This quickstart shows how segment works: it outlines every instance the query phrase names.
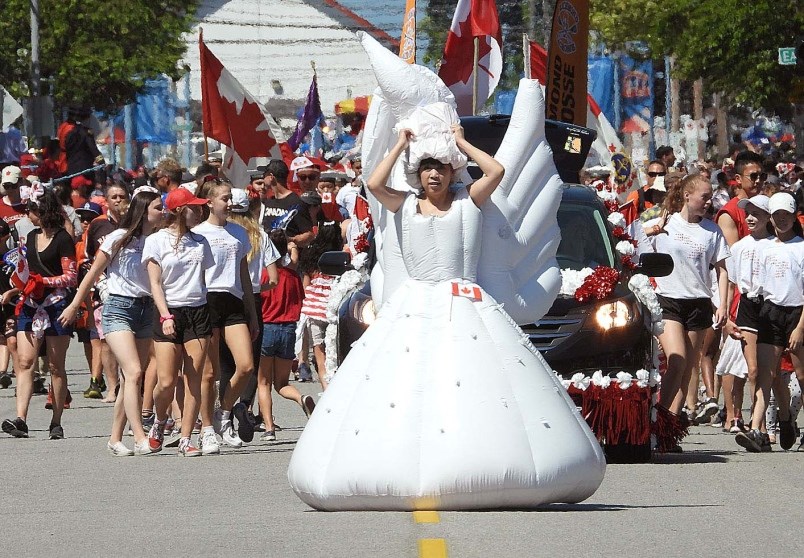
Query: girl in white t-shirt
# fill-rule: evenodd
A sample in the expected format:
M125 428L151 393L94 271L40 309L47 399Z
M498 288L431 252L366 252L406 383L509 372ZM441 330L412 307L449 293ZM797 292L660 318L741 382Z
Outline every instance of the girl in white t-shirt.
M173 400L179 370L183 371L185 389L184 394L179 454L188 457L201 456L201 450L191 443L190 437L199 412L201 396L201 377L207 357L211 327L207 303L207 292L204 270L214 264L209 244L205 238L189 230L202 220L202 206L208 201L196 197L186 188L177 188L166 195L165 206L168 211L167 227L150 235L145 242L142 258L148 272L152 294L157 311L154 315L154 343L158 380L154 393L155 421L149 433L149 443L152 451L159 451L163 443L169 408Z
M230 184L211 179L201 185L198 195L208 200L209 217L192 231L205 237L212 250L213 263L205 269L208 305L212 330L208 359L202 376L201 407L202 432L199 438L203 455L220 453L216 434L220 435L224 443L232 447L241 447L243 442L238 432L234 429L231 415L233 407L255 370L251 343L257 337L259 329L247 257L252 249L248 234L242 226L227 221L232 198ZM233 357L235 370L227 385L220 387L220 407L215 409L215 383L220 377L220 348L222 340ZM253 439L254 429L250 420L238 425L248 441Z
M711 203L712 192L711 185L699 175L689 175L667 194L664 205L667 214L656 221L667 223L651 239L655 251L670 254L674 261L674 270L669 276L656 278L658 298L663 310L664 332L658 337L667 359L667 369L663 378L654 431L659 451L679 451L678 443L686 433L687 425L681 415L692 373L700 359L705 330L711 327L720 327L725 323L728 276L725 271L725 261L730 252L718 226L711 221L704 218ZM716 271L721 299L717 309L713 312L711 300L712 293L710 269L713 265Z
M801 228L796 218L796 206L794 198L788 193L777 193L771 197L768 204L776 239L764 246L760 261L758 280L763 301L759 313L757 341L757 377L754 387L755 402L752 414L751 431L737 434L736 441L750 452L763 451L763 444L769 450L770 444L763 443L766 436L760 431L772 387L778 404L779 444L785 450L792 448L796 438L795 427L790 412L790 392L778 373L781 356L784 350L788 350L800 384L804 379L804 315L801 310L804 305L804 240L801 236Z
M768 196L760 195L740 200L737 206L746 212L746 223L750 234L733 244L731 248L732 256L726 261L730 284L730 294L736 289L739 293L738 309L734 322L729 320L724 329L730 336L740 341L747 368L747 377L752 383L756 382L757 372L757 335L759 327L759 312L761 304L759 276L762 248L773 240L773 229L770 223ZM726 426L734 435L743 431L742 418L743 396L746 378L735 375L733 379L733 389L724 391L724 400L726 412Z
M102 325L106 340L121 368L121 396L116 399L112 430L107 446L109 452L116 456L145 455L152 453L142 422L142 378L150 357L153 333L153 302L148 274L142 264L142 254L146 238L162 221L162 199L157 189L146 186L136 190L128 210L121 220L120 227L105 237L89 271L82 281L72 302L62 313L58 320L65 325L73 322L84 299L100 275L106 270L108 296L104 302L102 314ZM127 419L135 439L134 450L128 449L121 440Z

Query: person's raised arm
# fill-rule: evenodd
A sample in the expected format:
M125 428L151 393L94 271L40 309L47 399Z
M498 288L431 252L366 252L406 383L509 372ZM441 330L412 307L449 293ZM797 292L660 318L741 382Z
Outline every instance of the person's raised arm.
M369 190L385 208L394 213L398 211L405 199L406 193L401 191L396 190L387 186L388 179L389 179L395 163L399 157L408 146L413 133L410 129L402 129L399 133L398 141L375 169L367 181L366 185Z
M479 207L489 198L500 183L504 176L505 170L503 166L490 155L482 150L474 146L465 139L463 128L458 124L454 124L452 130L458 147L470 158L475 162L484 174L481 178L472 183L468 188L470 197L476 206Z

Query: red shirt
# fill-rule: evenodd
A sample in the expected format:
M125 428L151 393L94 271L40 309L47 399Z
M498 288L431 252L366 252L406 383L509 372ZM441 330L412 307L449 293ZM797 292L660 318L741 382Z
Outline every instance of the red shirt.
M15 205L9 205L7 196L3 196L0 200L0 217L13 229L16 222L26 216L26 214L23 210L26 204L22 203Z
M734 221L737 227L739 240L750 234L746 221L746 214L744 210L738 207L739 198L733 198L719 210L715 218L715 223L717 223L722 214L728 214Z
M262 314L263 323L293 323L298 321L300 317L304 295L302 280L295 271L284 267L278 267L278 285L269 291L262 292L263 303ZM263 282L267 277L267 272L263 270Z

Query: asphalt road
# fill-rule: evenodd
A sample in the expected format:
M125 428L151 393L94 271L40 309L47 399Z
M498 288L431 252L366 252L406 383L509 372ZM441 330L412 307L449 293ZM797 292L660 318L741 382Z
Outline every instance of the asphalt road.
M112 406L80 397L89 380L76 346L68 357L70 388L78 396L63 420L67 440L47 440L48 411L44 411L44 396L35 396L29 421L33 437L20 441L0 433L1 508L6 519L0 529L0 556L153 556L371 557L608 556L792 556L801 554L801 527L804 523L800 482L804 452L745 453L730 436L708 426L695 428L683 445L685 454L659 456L650 464L610 465L600 490L583 504L551 506L545 510L426 514L361 512L323 513L312 510L295 497L287 484L286 471L294 443L305 423L305 415L297 405L275 398L276 421L284 428L274 443L255 442L241 449L222 448L222 455L182 460L170 449L148 457L113 458L105 451ZM14 417L13 388L0 391L0 417ZM312 384L296 384L306 393L317 393Z

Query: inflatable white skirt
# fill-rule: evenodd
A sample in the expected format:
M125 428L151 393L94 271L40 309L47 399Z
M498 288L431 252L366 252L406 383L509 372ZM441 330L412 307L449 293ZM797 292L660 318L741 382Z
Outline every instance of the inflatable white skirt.
M293 453L288 472L291 487L304 502L319 510L456 510L502 508L532 508L549 503L582 501L594 493L604 477L605 461L600 446L553 372L510 317L477 285L464 281L425 282L409 279L383 306L377 320L355 344L316 408Z

